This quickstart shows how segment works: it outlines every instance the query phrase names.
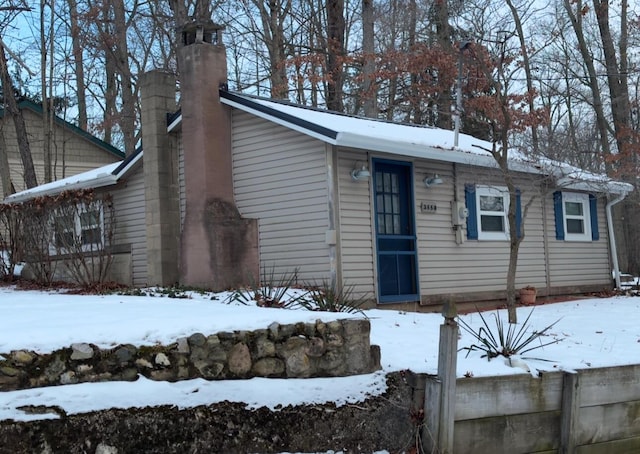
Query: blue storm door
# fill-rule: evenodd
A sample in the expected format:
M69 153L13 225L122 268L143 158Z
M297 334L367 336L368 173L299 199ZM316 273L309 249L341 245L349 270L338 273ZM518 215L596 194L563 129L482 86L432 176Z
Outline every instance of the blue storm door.
M378 280L379 302L415 301L419 300L417 278L417 254L412 189L412 167L410 163L381 160L373 160L374 178Z

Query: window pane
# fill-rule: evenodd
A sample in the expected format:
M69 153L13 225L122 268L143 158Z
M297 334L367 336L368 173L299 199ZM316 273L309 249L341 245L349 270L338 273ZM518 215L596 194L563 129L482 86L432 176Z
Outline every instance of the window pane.
M383 181L382 172L376 172L375 178L376 184L376 192L382 192L383 190Z
M393 234L401 234L400 221L400 216L398 215L393 215Z
M85 212L80 214L81 228L85 229L84 228L99 225L99 213L96 211L91 211L89 212Z
M480 211L504 211L504 201L502 196L496 196L480 195Z
M398 186L399 188L398 181L398 175L394 173L395 174L391 174L392 184L391 188L391 192L396 193L400 192L399 191Z
M579 219L568 219L566 220L567 228L567 233L572 234L583 234L585 233L583 220Z
M504 216L495 216L481 215L481 228L482 232L504 232Z
M391 192L391 187L390 176L392 176L388 173L385 173L383 174L384 178L384 192Z
M399 214L400 212L400 203L399 196L397 195L393 195L392 198L392 205L393 203L392 209L391 209L394 214Z
M383 196L382 194L377 194L376 197L377 214L378 213L384 213L384 209Z
M565 202L565 211L566 215L573 216L583 216L583 204L579 202Z
M101 244L101 229L98 227L82 231L82 245L95 244Z

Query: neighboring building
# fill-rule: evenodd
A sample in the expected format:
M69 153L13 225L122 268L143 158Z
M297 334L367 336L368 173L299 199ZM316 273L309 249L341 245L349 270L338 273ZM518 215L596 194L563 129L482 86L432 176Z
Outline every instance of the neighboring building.
M55 116L53 131L53 145L51 149L52 171L52 180L56 180L80 173L124 158L123 152L72 124ZM19 107L22 111L27 131L29 144L38 182L44 183L44 159L43 155L44 143L43 116L41 106L29 100L24 100L19 103ZM10 117L4 115L4 111L0 108L0 147L8 153L8 160L11 173L11 180L16 191L25 190L22 161L19 152L14 124Z
M279 275L296 271L301 282L318 283L324 279L355 285L356 291L381 304L400 303L438 304L444 301L484 301L504 298L509 252L507 219L508 199L498 170L485 142L460 134L459 147L452 147L453 133L433 128L397 124L321 111L226 91L226 59L223 45L184 39L191 43L180 50L182 109L175 115L175 81L169 74L153 71L142 78L142 126L144 157L139 151L121 164L14 195L8 201L19 202L35 196L73 188L92 187L111 192L118 217L118 265L114 269L123 281L137 286L180 283L219 290L243 284L262 267ZM615 257L610 246L610 207L624 198L631 186L551 162L530 162L516 156L511 163L520 193L516 206L525 235L520 249L517 286L535 285L542 296L611 289ZM210 35L220 43L219 31ZM528 204L528 213L523 222L522 213Z

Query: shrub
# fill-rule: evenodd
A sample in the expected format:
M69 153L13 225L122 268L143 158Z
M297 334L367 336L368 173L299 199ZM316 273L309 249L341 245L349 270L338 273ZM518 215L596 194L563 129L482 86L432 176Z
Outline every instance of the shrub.
M235 290L226 301L226 303L236 302L245 305L255 302L260 307L295 308L301 306L303 301L306 299L308 292L299 290L294 288L297 284L297 280L298 268L291 272L284 273L280 279L276 279L274 266L268 273L264 267L261 271L261 283L250 282L249 288Z
M300 303L307 309L310 310L334 312L362 313L362 307L367 301L367 294L354 299L354 285L338 284L333 285L328 280L324 280L318 285L312 285L306 299Z
M505 329L505 323L499 316L497 312L493 314L495 323L495 333L485 318L480 311L476 308L484 325L476 331L462 319L458 316L458 321L461 327L472 336L478 342L467 347L462 348L462 350L467 350L467 356L472 351L479 350L485 353L481 356L489 359L499 356L509 357L513 355L518 355L559 342L559 339L543 343L541 337L546 335L548 332L559 320L539 331L530 330L529 322L533 309L529 314L523 324L519 327L515 324L507 323L509 327ZM540 344L531 345L535 340L540 340Z

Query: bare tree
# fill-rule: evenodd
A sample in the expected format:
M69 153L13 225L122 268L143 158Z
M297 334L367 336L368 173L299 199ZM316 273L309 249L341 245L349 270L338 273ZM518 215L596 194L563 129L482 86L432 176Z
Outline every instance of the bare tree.
M362 74L363 83L362 90L364 113L367 117L377 117L377 104L376 100L377 96L375 80L375 53L374 30L374 5L372 0L362 0Z
M328 77L327 88L327 105L328 109L340 112L344 111L343 92L343 85L344 79L343 62L345 51L344 43L345 41L345 31L344 4L343 0L327 0L327 50L327 73Z
M11 76L9 72L8 64L5 51L7 46L0 40L0 79L2 82L5 110L14 123L17 137L17 141L24 172L24 181L27 188L31 188L38 185L29 143L24 118L19 108Z

